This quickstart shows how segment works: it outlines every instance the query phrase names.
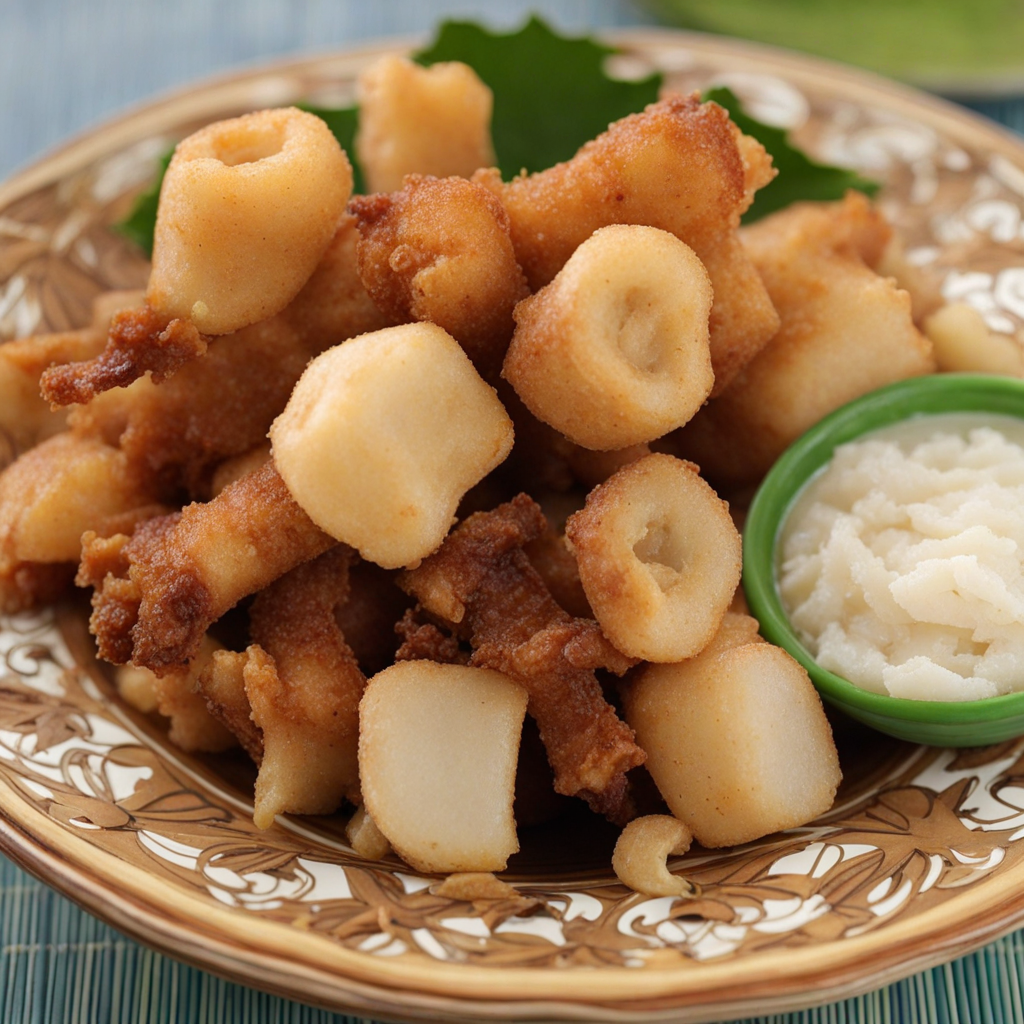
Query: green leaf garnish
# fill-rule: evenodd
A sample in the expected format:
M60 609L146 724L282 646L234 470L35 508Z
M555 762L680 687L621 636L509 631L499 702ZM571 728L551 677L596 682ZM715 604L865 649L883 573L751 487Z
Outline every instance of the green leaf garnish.
M358 124L358 106L334 109L319 107L299 102L298 107L321 118L326 123L341 147L349 157L353 171L353 191L357 194L365 194L365 185L361 169L355 156L354 142Z
M506 180L525 169L530 174L571 158L583 144L607 129L609 124L656 101L662 78L658 73L637 81L612 80L604 71L605 61L617 50L589 38L571 39L557 35L541 20L533 16L519 31L497 35L472 22L449 21L442 24L433 43L413 57L423 65L456 60L470 65L494 93L492 136L500 169Z
M173 147L160 158L155 181L136 198L131 211L127 217L114 225L116 230L138 246L151 258L152 252L156 217L160 191L164 175L174 151Z
M872 196L879 190L879 183L863 178L852 170L816 163L791 144L784 130L763 124L744 112L739 100L731 90L725 87L716 87L706 91L701 98L713 101L724 107L740 130L758 140L770 154L779 173L775 179L756 193L754 202L743 218L743 223L750 223L796 202L810 200L825 201L840 200L850 188Z

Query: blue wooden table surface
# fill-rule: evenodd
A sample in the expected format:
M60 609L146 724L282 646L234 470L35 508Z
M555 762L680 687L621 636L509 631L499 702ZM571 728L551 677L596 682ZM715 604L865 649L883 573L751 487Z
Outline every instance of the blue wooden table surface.
M41 156L56 143L158 93L199 78L287 54L314 53L394 34L427 34L441 16L476 18L500 28L512 28L535 10L559 28L578 32L654 23L651 18L624 0L497 0L460 3L442 0L131 0L0 0L0 179ZM334 1024L354 1020L234 985L150 951L103 924L0 858L0 1020L5 1024L108 1024L235 1024ZM1024 1022L1024 932L1018 932L972 955L862 997L800 1013L758 1019L761 1024L923 1022L950 1024ZM971 104L976 109L1018 131L1024 131L1024 98L1006 97Z

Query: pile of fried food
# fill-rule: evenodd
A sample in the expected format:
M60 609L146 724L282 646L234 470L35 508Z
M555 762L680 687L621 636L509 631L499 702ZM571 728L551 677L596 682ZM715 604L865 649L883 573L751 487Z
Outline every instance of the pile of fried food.
M170 739L189 752L242 747L258 766L254 821L268 828L278 813L319 814L354 808L347 834L361 856L395 853L423 872L497 872L517 849L516 826L543 820L574 796L624 829L613 862L622 881L648 893L686 894L689 884L666 870L666 858L691 844L730 846L809 821L830 808L841 775L829 725L803 668L762 639L737 594L742 543L724 494L736 508L786 445L826 412L879 385L937 368L910 296L878 268L891 257L890 228L864 197L792 207L741 232L740 217L774 173L767 153L716 105L676 94L614 124L564 164L505 183L492 167L489 91L465 65L424 67L389 56L362 75L357 153L373 194L351 197L351 164L321 120L297 109L269 110L214 124L179 143L163 184L147 292L99 296L91 327L0 345L0 425L22 452L0 476L0 603L10 612L58 600L74 584L92 589L91 629L126 701L169 718Z

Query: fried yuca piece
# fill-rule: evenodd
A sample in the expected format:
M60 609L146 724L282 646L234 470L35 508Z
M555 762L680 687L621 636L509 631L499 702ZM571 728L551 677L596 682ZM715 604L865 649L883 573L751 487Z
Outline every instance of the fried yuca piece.
M356 90L361 114L354 147L371 192L390 192L400 188L406 174L467 177L479 168L491 166L496 162L489 132L494 96L469 66L459 62L443 62L425 68L404 57L388 55L371 64L359 77Z
M125 536L105 540L85 535L79 584L95 586L91 624L101 657L119 664L129 660L162 675L188 664L195 655L207 628L244 597L257 592L289 570L334 546L336 542L321 531L295 503L271 462L230 485L209 503L192 503L179 513L146 522L129 538Z
M555 790L566 795L578 795L612 820L623 822L632 814L624 772L644 762L645 754L633 741L632 733L605 700L593 669L604 666L621 674L633 663L609 645L593 621L574 619L555 603L522 547L543 534L548 527L541 508L525 494L494 510L470 516L451 533L437 552L400 578L401 585L428 611L461 632L473 646L471 665L498 670L525 688L529 695L529 712L536 721L555 776Z
M513 246L533 291L550 282L580 244L601 227L612 224L640 224L667 230L692 248L708 270L715 298L710 320L711 354L716 391L720 391L778 329L778 319L758 274L736 235L741 215L751 204L755 192L774 177L769 156L758 143L742 135L717 103L701 103L698 96L673 95L611 125L608 131L583 146L573 159L548 170L502 183L497 170L479 171L473 179L494 191L510 215Z
M336 608L345 604L349 596L349 567L356 555L351 549L341 545L290 571L259 593L250 610L250 632L253 642L242 674L253 721L263 735L263 754L257 779L254 821L259 828L268 828L276 814L284 812L322 814L334 812L345 797L358 803L359 786L358 757L359 703L366 681L335 618Z
M409 175L398 192L354 198L348 206L358 219L360 239L358 250L360 279L378 307L395 323L427 320L447 330L459 343L486 380L496 377L514 330L513 307L529 293L524 276L516 260L509 232L509 219L501 205L487 189L457 177L437 178Z
M598 230L578 247L550 284L515 306L516 328L501 371L529 410L581 447L600 450L621 449L653 440L686 423L706 400L714 382L709 347L708 319L712 308L712 294L707 272L691 248L666 231L643 226L615 224Z
M252 710L246 690L245 669L248 659L247 653L219 649L201 670L195 682L196 693L205 701L209 713L232 734L257 766L261 763L263 755L263 734L252 718Z
M7 610L32 606L39 599L53 599L53 587L58 580L69 581L68 570L30 569L31 564L39 566L78 562L83 532L90 530L105 530L110 519L153 506L155 497L142 478L132 471L124 454L98 440L78 437L65 431L26 451L0 474L0 601Z
M110 321L114 314L137 305L143 294L134 290L100 293L93 302L92 320L89 326L78 330L33 336L4 343L0 347L0 431L13 442L15 451L22 451L67 427L67 413L52 409L40 394L40 377L50 366L94 358L103 350Z
M663 454L651 454L624 467L588 495L585 508L569 517L566 532L576 556L583 588L603 632L621 652L650 661L673 662L695 655L713 638L739 584L741 565L741 540L726 505L700 476L696 466Z
M256 112L206 126L179 143L164 176L155 227L152 270L145 299L157 316L190 320L204 335L223 335L277 314L291 302L315 270L334 235L352 188L352 167L324 120L294 107Z
M913 325L909 295L872 270L892 232L882 216L861 193L852 192L837 204L798 204L744 229L744 244L754 260L783 321L780 331L719 398L712 400L673 440L675 451L699 464L707 477L719 485L755 483L793 440L826 414L866 392L904 378L935 371L930 342Z

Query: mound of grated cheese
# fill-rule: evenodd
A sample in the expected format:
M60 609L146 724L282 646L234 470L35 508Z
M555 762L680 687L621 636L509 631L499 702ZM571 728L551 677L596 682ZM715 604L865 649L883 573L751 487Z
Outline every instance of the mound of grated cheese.
M865 689L909 699L960 701L984 698L1024 689L1024 427L1008 417L987 417L996 426L980 426L974 413L927 417L838 448L831 463L805 490L787 521L782 537L778 581L780 596L796 630L819 664Z

